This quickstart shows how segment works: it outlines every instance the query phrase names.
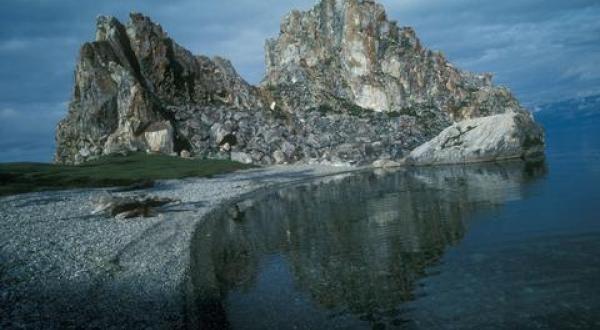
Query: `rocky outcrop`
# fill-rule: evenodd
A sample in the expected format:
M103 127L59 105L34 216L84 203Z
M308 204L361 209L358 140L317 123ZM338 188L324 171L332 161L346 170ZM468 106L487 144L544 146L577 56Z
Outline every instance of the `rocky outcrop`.
M442 54L424 48L411 27L398 27L396 22L388 20L383 6L371 0L323 0L308 12L293 11L282 21L280 37L267 41L266 50L267 75L262 85L275 89L282 99L282 103L292 109L316 107L326 104L342 111L348 111L348 103L373 111L406 112L417 106L429 106L446 112L454 121L520 109L519 104L506 89L492 86L490 74L476 75L459 70L449 63Z
M264 165L303 162L367 164L380 160L390 164L406 157L410 151L432 139L456 122L490 116L491 121L501 118L494 115L505 113L528 119L531 125L521 125L514 129L532 129L536 141L543 141L543 134L506 88L492 86L490 74L476 75L456 69L441 54L424 48L411 28L398 26L387 18L381 5L369 0L323 0L307 12L293 11L283 19L280 37L266 43L266 77L257 88L246 83L227 60L193 55L169 38L162 28L143 15L133 13L126 25L111 17L98 17L96 41L82 45L75 76L75 87L68 115L58 126L56 161L60 163L77 164L108 154L141 151L225 159ZM500 140L478 140L477 143L492 144ZM514 134L497 130L499 136ZM445 157L450 161L461 157ZM500 149L487 148L490 153Z
M171 113L164 110L166 106L193 104L212 104L216 102L240 108L260 107L258 90L245 82L235 71L229 61L219 58L212 59L193 55L170 39L161 27L140 14L132 14L128 25L122 25L115 17L98 17L96 41L82 45L75 75L75 86L67 118L59 123L57 133L57 150L55 158L58 163L78 163L112 153L147 150L171 153L178 150L181 140L173 128L176 124ZM157 125L165 128L156 130Z
M518 158L523 159L533 159L544 155L544 136L540 127L535 124L531 115L523 113L507 113L491 116L461 121L442 131L437 137L413 150L406 159L407 163L417 165L452 164L492 161Z

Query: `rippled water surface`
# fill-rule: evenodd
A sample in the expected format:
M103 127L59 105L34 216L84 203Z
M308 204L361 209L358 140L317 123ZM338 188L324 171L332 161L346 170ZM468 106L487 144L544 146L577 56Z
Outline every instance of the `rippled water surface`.
M569 126L547 123L549 148L547 162L540 164L506 163L469 166L405 169L391 172L377 171L330 178L252 197L223 212L198 229L194 242L192 278L196 297L191 315L205 328L262 329L390 328L455 329L517 328L600 328L600 133L600 120L590 118L591 122Z

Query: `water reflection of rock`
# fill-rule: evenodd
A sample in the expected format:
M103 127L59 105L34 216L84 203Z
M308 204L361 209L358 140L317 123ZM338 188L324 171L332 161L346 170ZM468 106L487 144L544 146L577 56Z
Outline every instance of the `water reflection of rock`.
M508 201L523 198L525 184L544 173L544 167L527 165L518 162L472 166L404 169L393 172L373 172L331 179L270 193L253 200L241 203L211 220L198 230L194 248L192 278L197 297L202 303L193 314L201 315L211 322L223 322L227 318L218 301L232 288L252 288L258 272L260 258L265 255L281 254L288 263L296 286L310 295L314 303L332 312L349 313L368 321L380 321L396 314L400 303L412 299L416 281L424 275L426 267L435 263L442 255L445 249L463 237L470 215L477 210L499 206Z

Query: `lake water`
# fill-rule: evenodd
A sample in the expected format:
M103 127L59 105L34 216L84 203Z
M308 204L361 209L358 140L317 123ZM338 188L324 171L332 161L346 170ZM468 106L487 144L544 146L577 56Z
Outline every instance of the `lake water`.
M258 195L237 205L208 221L198 230L194 240L192 278L196 298L190 315L205 328L261 329L398 328L406 329L567 328L600 328L600 115L569 122L549 116L540 118L547 128L548 149L546 162L537 164L514 162L456 167L421 168L371 172L334 177Z

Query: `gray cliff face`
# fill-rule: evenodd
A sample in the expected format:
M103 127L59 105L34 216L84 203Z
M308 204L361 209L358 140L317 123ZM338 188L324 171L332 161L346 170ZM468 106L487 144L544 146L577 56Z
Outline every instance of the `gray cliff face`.
M140 14L132 14L126 26L111 17L98 17L96 41L82 45L75 75L75 87L67 118L58 124L56 162L76 165L108 154L143 151L228 159L263 165L302 162L366 164L378 160L390 163L407 157L412 150L432 139L454 124L478 118L504 114L528 118L530 124L504 131L496 130L496 135L513 134L515 130L530 130L538 137L530 139L543 146L543 133L507 89L491 85L491 75L475 75L455 69L442 55L423 48L411 28L401 28L387 19L383 7L373 1L343 0L323 0L308 12L293 11L283 19L280 36L266 43L266 75L260 86L254 87L245 82L226 59L193 55L170 39L160 26ZM429 156L413 163L445 162ZM491 144L501 140L480 140L476 143ZM459 158L445 153L448 163ZM491 154L498 149L488 146Z
M284 94L284 103L294 110L300 107L317 107L323 104L343 108L348 101L363 108L378 111L402 112L416 106L432 106L448 113L453 120L458 120L517 110L522 108L506 89L492 86L490 74L476 75L456 69L440 53L427 50L422 45L411 27L398 27L396 22L388 20L383 6L373 1L363 0L323 0L308 12L293 11L282 20L280 37L267 41L266 48L267 75L263 84Z

